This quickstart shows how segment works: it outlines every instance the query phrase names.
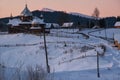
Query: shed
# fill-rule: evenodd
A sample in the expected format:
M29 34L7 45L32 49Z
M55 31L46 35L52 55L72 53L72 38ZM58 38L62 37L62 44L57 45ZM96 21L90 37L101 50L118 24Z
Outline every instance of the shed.
M114 25L115 28L120 28L120 21L117 21Z

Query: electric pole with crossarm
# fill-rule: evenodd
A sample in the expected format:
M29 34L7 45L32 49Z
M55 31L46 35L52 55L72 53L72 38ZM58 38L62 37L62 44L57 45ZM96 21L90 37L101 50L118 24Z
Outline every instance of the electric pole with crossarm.
M45 31L45 27L43 25L43 30L44 42L45 52L46 60L47 72L50 73L50 68L48 62L48 55L47 51L46 40Z

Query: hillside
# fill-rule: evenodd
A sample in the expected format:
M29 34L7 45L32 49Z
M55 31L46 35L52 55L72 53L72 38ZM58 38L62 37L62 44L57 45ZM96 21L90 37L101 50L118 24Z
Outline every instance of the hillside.
M47 23L56 23L60 25L61 25L66 22L73 22L75 27L89 28L87 27L92 28L95 24L96 20L92 17L84 14L78 13L73 12L69 13L62 11L57 11L46 8L41 9L43 10L36 10L32 11L33 16L41 17L40 16L42 13L44 17L44 21ZM112 26L113 28L116 21L117 21L116 17L106 17L108 18L104 17L106 18L100 18L100 20L97 20L99 24L102 28L106 26L111 28ZM0 31L7 31L7 26L8 28L7 24L10 18L11 17L6 17L8 18L0 18ZM18 16L14 16L13 18L19 18L19 14Z
M47 47L49 63L51 75L55 74L54 75L54 80L80 80L78 79L85 80L119 80L120 78L120 69L120 54L118 49L114 47L112 47L114 43L109 42L109 40L102 39L101 37L106 37L102 34L104 34L104 30L103 29L97 30L95 29L78 31L77 29L65 29L67 30L61 29L57 30L53 29L50 34L46 36L47 43ZM37 35L18 33L20 34L10 34L0 35L0 59L1 63L4 63L4 65L7 69L11 69L21 68L21 70L25 71L28 66L36 67L34 66L38 65L42 66L46 71L46 63L44 47L43 40L43 36L35 36ZM97 78L96 68L97 64L97 56L96 58L97 51L100 54L99 59L100 69L100 73L101 77ZM112 38L113 35L110 35L114 33L120 34L120 33L119 29L107 29L107 32L109 32L109 34L107 34L107 38ZM88 37L82 34L86 34L91 36ZM105 51L104 49L102 46L105 46Z

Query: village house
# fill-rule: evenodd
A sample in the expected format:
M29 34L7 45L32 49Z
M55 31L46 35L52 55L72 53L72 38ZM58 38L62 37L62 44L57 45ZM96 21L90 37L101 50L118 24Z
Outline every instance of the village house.
M44 21L43 16L41 13L40 17L33 16L33 15L28 8L27 5L26 5L24 9L21 13L19 17L20 18L12 18L12 16L10 20L9 18L8 26L9 24L8 31L10 33L29 33L38 34L42 33L45 28L45 32L48 33L50 32L49 28L46 27L46 23Z
M120 21L117 21L114 26L116 28L120 28Z
M67 23L63 23L62 27L64 28L68 28L73 27L73 22L65 22Z
M59 24L55 23L46 23L46 27L53 29L56 29L61 28Z

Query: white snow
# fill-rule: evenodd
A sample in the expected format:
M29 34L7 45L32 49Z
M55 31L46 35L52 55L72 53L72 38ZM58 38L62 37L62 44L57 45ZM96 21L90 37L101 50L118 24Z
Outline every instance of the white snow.
M32 24L31 20L30 22L24 22L20 21L22 22L18 24Z
M83 14L75 12L71 12L67 13L70 14L78 16L87 18L96 19L95 17ZM44 8L39 11L52 12L58 11L56 10L55 10L47 8ZM98 19L99 19L99 18L98 17Z
M24 9L21 13L21 16L32 16L32 14L28 8L27 5L26 5Z
M69 22L67 23L63 23L62 27L72 27L73 26L73 22Z
M32 27L29 29L41 29L41 27Z
M120 34L114 34L114 40L117 40L120 44Z
M82 17L88 18L95 19L94 17L83 14L75 12L71 12L68 14L70 14Z
M59 24L55 23L52 23L55 28L60 28Z
M53 12L56 11L48 8L44 8L42 9L40 10L42 11L49 12Z
M46 28L50 28L51 26L52 24L54 28L60 28L59 24L55 23L46 23Z
M32 22L32 24L45 24L44 21L44 19L41 19L37 17L35 17Z
M114 26L120 26L120 21L117 21Z
M93 30L98 30L99 29L86 30L78 32L78 30L70 29L55 29L50 31L52 32L46 36L47 46L48 56L51 73L50 75L53 75L54 73L54 80L118 80L120 79L119 75L120 71L120 51L113 47L112 48L112 43L98 37L91 36L87 39L81 34L80 33L80 32L84 32L84 33L89 35L88 33L89 31L93 31L93 32L89 33L96 36L106 37L102 34L104 34L104 30L102 29L101 28L99 33L99 31L95 31ZM24 71L26 68L26 66L33 66L39 65L43 66L44 69L46 69L46 63L44 47L43 40L43 36L39 36L28 34L24 34L20 33L22 34L10 34L0 35L0 56L1 61L4 62L4 65L9 68L15 68L21 66ZM100 72L100 78L97 78L97 74L96 70L97 64L97 56L96 58L97 51L101 54L104 52L102 48L100 46L101 44L105 46L106 48L106 50L103 56L99 56ZM107 32L110 34L107 34L108 38L113 38L113 35L110 35L114 33L120 34L120 33L119 29L107 29ZM10 45L8 46L1 46L1 45ZM11 45L16 45L16 47L14 46ZM24 46L22 45L23 43L24 45ZM22 46L19 45L21 44ZM36 45L31 45L34 44Z
M17 19L9 19L8 25L9 24L13 26L19 26L19 25L21 22L21 20L16 18Z
M92 34L91 32L90 34L95 36L104 37L110 38L114 38L114 34L120 34L120 29L115 28L111 28L109 29L105 29L93 30Z

